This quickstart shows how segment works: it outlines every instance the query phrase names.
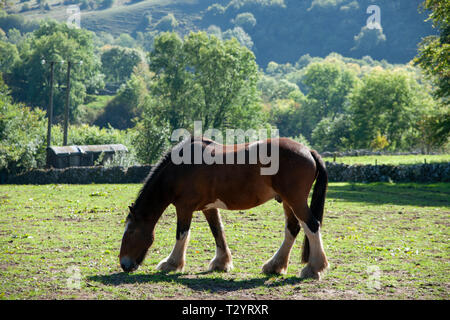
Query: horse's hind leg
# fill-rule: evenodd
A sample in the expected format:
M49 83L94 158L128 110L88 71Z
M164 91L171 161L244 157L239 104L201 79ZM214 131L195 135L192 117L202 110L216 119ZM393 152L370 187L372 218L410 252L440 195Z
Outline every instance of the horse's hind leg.
M216 243L216 254L214 258L210 262L208 270L211 271L223 271L227 272L231 270L232 266L232 260L231 253L226 242L225 235L222 224L219 211L218 209L210 209L208 210L204 210L203 212L207 220Z
M186 251L189 239L190 231L190 226L192 218L192 211L188 210L178 209L177 207L177 221L176 238L176 242L174 247L171 253L168 257L164 259L157 265L156 269L164 272L177 271L183 271L185 265L185 261Z
M301 225L309 242L310 250L309 252L308 263L301 272L301 278L309 278L320 279L320 273L328 267L327 259L323 247L320 229L320 223L315 218L306 203L292 206L293 210Z
M291 250L296 238L296 237L300 230L300 226L298 221L291 208L287 204L283 202L283 206L285 214L285 237L283 242L281 246L271 259L266 262L263 266L262 271L267 274L286 274Z

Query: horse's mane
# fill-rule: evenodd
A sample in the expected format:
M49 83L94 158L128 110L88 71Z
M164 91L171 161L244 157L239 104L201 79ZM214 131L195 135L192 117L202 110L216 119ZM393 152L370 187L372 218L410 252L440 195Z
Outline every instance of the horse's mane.
M168 150L152 168L144 181L143 187L140 190L137 197L135 202L132 206L133 209L137 207L142 201L145 196L152 190L157 178L163 170L171 161L171 154L172 148Z
M134 204L130 208L132 212L136 207L142 202L144 198L146 198L149 192L154 189L154 185L162 171L166 168L168 164L172 163L171 156L172 150L186 143L191 143L195 139L199 139L191 135L182 140L182 141L165 152L156 165L154 165L149 173L146 178L143 186L139 192L136 200ZM203 142L210 143L202 137L201 139Z

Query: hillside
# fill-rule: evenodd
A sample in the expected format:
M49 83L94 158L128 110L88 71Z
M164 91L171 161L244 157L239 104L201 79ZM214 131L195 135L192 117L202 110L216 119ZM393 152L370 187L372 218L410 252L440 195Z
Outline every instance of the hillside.
M206 30L219 36L228 37L234 36L254 51L258 62L262 67L266 67L268 62L273 61L280 63L295 63L303 54L324 57L333 51L349 57L358 58L368 55L377 60L384 59L391 63L407 63L416 55L417 45L423 37L434 33L430 22L425 22L426 14L417 12L421 0L380 0L376 2L369 0L309 0L305 1L291 0L233 0L229 1L207 0L150 0L133 3L125 0L116 0L110 9L81 9L81 27L97 32L106 32L116 37L124 33L135 37L137 32L158 32L158 22L170 12L175 17L177 24L173 29L184 35L191 30ZM12 1L6 10L10 13L16 13L31 19L53 18L62 21L67 20L66 6L62 0L47 0L51 10L40 9L36 0L30 0L30 10L22 12L20 1ZM367 29L366 22L372 13L367 13L368 7L375 4L380 8L381 29ZM82 3L77 0L72 0L72 3Z

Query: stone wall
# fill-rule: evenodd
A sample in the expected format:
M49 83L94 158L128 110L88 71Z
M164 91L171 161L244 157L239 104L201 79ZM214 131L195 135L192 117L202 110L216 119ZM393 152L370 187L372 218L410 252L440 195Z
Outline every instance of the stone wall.
M337 182L391 182L450 182L450 163L428 164L402 165L348 165L344 164L327 162L326 163L330 181Z
M341 151L331 152L327 151L323 152L320 153L322 157L335 157L333 156L340 157L372 156L387 155L418 155L423 154L421 151L403 152L378 151L367 150L365 149L361 149L359 150ZM432 154L440 154L438 153L429 153Z
M102 183L142 183L150 171L152 166L135 166L127 168L121 167L74 167L63 169L35 169L19 175L2 175L0 178L0 184L79 184ZM450 182L450 163L432 164L402 165L397 166L393 165L349 165L337 163L331 163L327 162L327 168L330 182L386 182L390 181L395 182Z
M135 166L127 168L121 167L73 167L62 169L34 169L22 174L10 176L6 176L0 179L0 183L5 184L79 184L102 183L142 183L152 168L149 164L148 166Z

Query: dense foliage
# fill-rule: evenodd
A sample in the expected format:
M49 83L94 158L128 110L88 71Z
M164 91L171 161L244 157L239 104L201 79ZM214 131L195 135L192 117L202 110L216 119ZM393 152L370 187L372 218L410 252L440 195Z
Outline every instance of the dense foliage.
M160 150L164 146L154 134L160 137L163 133L167 134L166 141L172 131L181 127L192 131L194 120L201 121L204 129L212 128L221 130L230 127L243 129L254 128L263 124L264 116L262 110L256 85L258 77L257 67L253 53L235 40L222 41L213 36L209 37L206 33L192 33L183 40L174 33L164 33L155 39L154 49L150 55L150 69L155 73L150 88L151 98L147 100L143 120L139 125L144 129L139 131L141 143L146 140L145 145L150 146L154 141ZM155 154L146 152L146 161L154 160ZM155 126L166 130L152 133ZM140 158L145 159L143 154Z
M446 1L430 0L426 0L423 4L424 9L430 10L429 20L433 20L433 26L439 30L440 36L429 36L424 39L420 45L419 54L414 61L421 66L433 81L437 88L434 92L435 97L439 100L443 107L440 111L428 117L422 124L426 127L433 142L438 145L446 141L450 135L450 108L448 107L450 103L450 24L449 20L450 14L450 2Z
M233 0L224 6L205 0L197 3L206 7L199 22L208 32L186 32L193 27L183 19L178 19L178 11L153 16L148 13L141 22L142 29L131 36L125 33L115 35L105 32L94 33L52 21L43 21L39 24L0 11L0 74L5 83L1 82L0 153L0 169L13 172L44 166L50 62L55 61L53 145L62 144L61 126L66 90L65 85L68 59L73 62L71 75L69 144L123 143L130 149L131 159L145 163L154 162L171 145L170 134L177 128L193 129L194 120L202 121L203 130L214 128L223 132L228 128L241 129L278 128L281 136L287 136L321 151L336 151L360 148L378 150L402 151L419 149L425 152L449 149L448 71L448 6L439 1L425 1L424 5L440 35L427 38L421 44L415 64L394 64L365 55L389 57L392 62L406 58L394 55L387 45L401 49L403 39L392 40L392 31L388 27L372 29L365 26L356 30L351 41L339 34L346 28L339 17L345 16L347 31L357 25L352 20L356 13L371 2L316 0L309 2L254 0ZM405 9L406 18L412 15L411 7L404 8L401 0L382 4L384 20L395 9ZM337 48L337 40L347 47L346 56L319 50L314 44L321 42L321 48ZM335 31L333 40L317 33L326 19ZM292 13L307 20L320 15L321 21L303 25L292 24ZM275 21L279 22L277 32L267 30ZM301 41L285 39L284 35L294 36L294 30ZM296 57L286 48L287 44L296 50ZM413 29L417 36L428 29ZM291 31L284 30L290 22ZM307 37L317 38L314 43Z

